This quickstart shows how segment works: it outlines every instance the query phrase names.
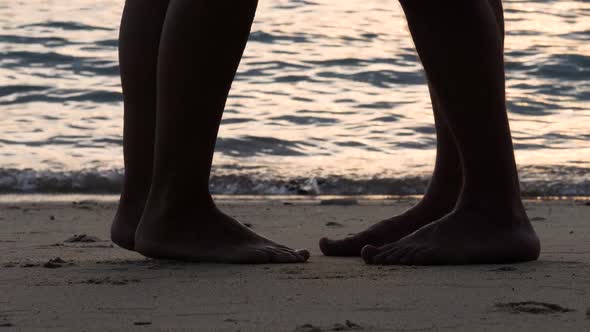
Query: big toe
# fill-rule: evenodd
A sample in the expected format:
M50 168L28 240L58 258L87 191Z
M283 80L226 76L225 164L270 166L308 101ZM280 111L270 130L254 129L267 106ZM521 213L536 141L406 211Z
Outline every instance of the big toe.
M270 261L274 263L299 263L304 262L308 260L310 256L309 252L305 249L295 250L282 246L277 246L273 247L267 247L264 251L270 255Z
M319 246L323 254L327 256L359 256L362 248L366 243L362 243L357 237L352 237L340 240L333 240L325 237L320 239Z
M373 264L374 257L380 252L378 248L374 246L370 245L367 245L362 248L361 252L361 256L367 265L368 264Z
M310 258L310 254L308 250L304 249L299 249L294 251L302 260L300 261L304 262L306 261Z

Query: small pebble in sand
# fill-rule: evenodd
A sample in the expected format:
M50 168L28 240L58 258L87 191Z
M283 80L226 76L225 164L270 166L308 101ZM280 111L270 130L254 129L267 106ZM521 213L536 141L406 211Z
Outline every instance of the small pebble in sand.
M572 230L570 230L569 234L574 234L574 231Z
M50 220L55 220L55 216L51 215L49 217Z
M327 222L325 225L329 227L342 227L343 225L337 222Z
M290 206L294 204L290 202L283 202L283 205Z

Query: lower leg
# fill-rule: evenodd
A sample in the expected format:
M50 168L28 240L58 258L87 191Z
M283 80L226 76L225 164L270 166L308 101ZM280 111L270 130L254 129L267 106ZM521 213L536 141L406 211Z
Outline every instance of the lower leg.
M525 213L520 197L518 178L505 105L502 24L498 25L501 20L501 8L492 8L486 0L402 0L402 5L406 14L413 38L429 79L442 103L444 116L456 140L463 164L464 184L455 211L395 243L378 248L368 246L363 249L363 257L368 263L389 264L449 264L504 263L537 259L539 252L539 241Z
M208 184L216 139L227 96L247 41L257 4L256 0L230 1L171 0L164 25L158 59L158 103L154 169L149 197L135 239L136 250L147 257L230 263L272 263L304 262L309 256L308 251L296 251L275 243L255 233L237 221L217 209L209 192Z
M436 160L433 174L431 180L423 197L419 203L403 213L381 221L361 232L349 237L339 240L333 240L326 238L320 239L320 248L325 255L332 256L359 256L364 245L370 245L378 247L390 243L395 242L431 222L437 220L453 210L455 206L462 184L461 164L457 148L451 133L442 115L440 102L433 88L429 87L433 110L436 130L437 145Z
M439 219L453 210L462 187L462 178L461 163L455 140L447 123L443 116L441 102L433 87L429 85L429 89L434 113L437 139L437 154L435 166L431 181L421 201L415 206L401 214L382 221L359 233L341 240L332 240L325 238L320 239L320 248L325 255L340 256L358 256L365 245L371 245L376 247L395 242L428 224ZM502 39L504 34L503 12L501 0L488 0L493 11Z
M111 238L116 244L133 251L135 231L141 217L151 183L155 129L156 107L156 73L159 42L163 23L168 5L168 0L147 1L143 0L126 0L121 26L119 47L120 57L120 67L124 100L124 133L123 145L125 172L120 202L111 229Z

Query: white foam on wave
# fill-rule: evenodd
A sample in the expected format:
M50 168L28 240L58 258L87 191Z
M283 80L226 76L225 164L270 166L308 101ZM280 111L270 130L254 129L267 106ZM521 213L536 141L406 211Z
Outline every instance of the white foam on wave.
M314 176L280 177L267 174L241 172L233 174L226 171L224 175L212 175L210 183L211 193L219 195L418 195L423 194L430 178L421 176L356 178L336 175L326 176ZM123 174L122 169L104 170L87 170L63 172L10 169L0 169L0 193L8 194L13 193L111 194L119 193L122 184ZM543 170L527 168L521 171L521 188L524 196L590 196L590 178L586 176L577 176L581 173L590 174L587 170L558 167L552 169L554 173L559 172L559 176L543 177L537 175Z

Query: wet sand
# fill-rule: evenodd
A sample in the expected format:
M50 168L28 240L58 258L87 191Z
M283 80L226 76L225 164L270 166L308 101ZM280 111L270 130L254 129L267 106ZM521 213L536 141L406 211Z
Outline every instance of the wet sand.
M313 255L308 263L296 265L265 265L243 266L212 264L191 264L143 259L140 255L115 247L108 239L108 226L116 208L112 197L98 200L86 197L37 197L21 199L5 196L0 202L0 327L6 330L54 329L59 330L173 330L222 331L436 331L440 330L491 331L531 330L544 331L590 331L590 206L586 201L526 201L527 209L543 243L541 260L523 264L437 267L365 266L359 258L333 258L321 256L316 241L323 235L341 236L359 231L374 222L409 207L416 198L368 200L311 200L221 199L220 204L226 211L259 232L293 247L308 247Z

